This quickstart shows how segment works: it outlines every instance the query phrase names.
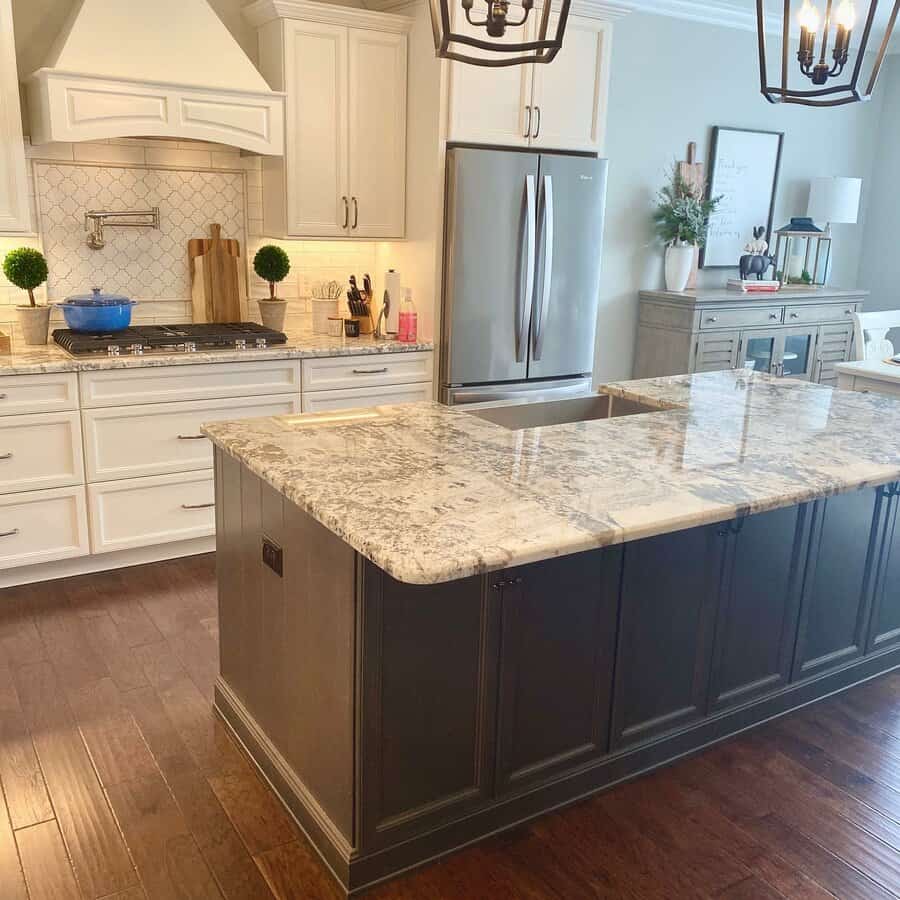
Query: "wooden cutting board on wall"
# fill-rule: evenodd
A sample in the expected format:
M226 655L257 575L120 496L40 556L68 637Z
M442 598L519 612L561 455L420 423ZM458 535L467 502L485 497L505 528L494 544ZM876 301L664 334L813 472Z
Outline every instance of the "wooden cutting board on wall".
M246 286L239 240L221 237L221 225L214 223L209 226L211 237L188 240L188 252L191 281L193 316L195 322L242 322Z

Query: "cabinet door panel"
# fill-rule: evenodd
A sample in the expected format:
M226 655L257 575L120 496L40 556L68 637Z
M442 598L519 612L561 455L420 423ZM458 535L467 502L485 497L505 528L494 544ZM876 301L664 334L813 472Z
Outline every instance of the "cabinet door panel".
M592 20L570 15L562 48L551 65L534 65L533 107L536 107L531 145L546 148L598 151L602 149L606 116L605 104L608 87L610 28ZM551 21L551 31L556 27L555 17Z
M507 146L528 146L531 128L531 115L526 109L532 102L533 65L524 65L489 68L453 61L450 65L450 104L448 130L448 140ZM532 39L533 14L524 27L510 27L501 42L519 42ZM454 27L459 33L482 37L485 30L472 27L465 20L460 6L454 6L455 16ZM468 47L466 52L475 55L487 52Z
M881 552L882 567L874 604L868 646L868 651L878 651L900 644L900 483L889 489L893 495L887 508L883 533L883 546Z
M620 547L555 559L503 573L494 582L522 581L501 588L501 638L500 695L497 770L498 790L502 793L518 790L554 776L587 760L605 754L608 741L608 714L611 690L621 556Z
M824 325L819 328L817 356L818 367L814 379L818 383L834 387L838 387L838 373L834 366L838 363L849 361L853 337L853 326L848 324L839 324L835 325Z
M346 235L344 224L347 213L342 197L348 196L347 52L348 36L346 27L312 22L289 20L285 27L285 64L288 75L287 126L289 132L287 141L288 217L288 234L311 236Z
M725 540L717 534L717 525L655 537L627 544L625 549L613 714L612 748L619 749L694 722L706 713L713 630L721 582Z
M801 566L808 507L791 507L741 519L729 553L727 579L718 616L710 695L711 708L718 709L745 701L778 688L789 679L798 619L802 576Z
M349 188L351 200L350 235L362 237L403 237L405 205L406 86L407 35L349 29L349 121L350 153Z
M719 371L731 369L737 367L740 342L740 332L716 332L700 334L697 341L694 364L692 368L692 372Z
M435 585L418 586L397 582L368 562L364 570L363 727L363 830L366 846L375 847L394 842L487 803L491 792L496 680L496 628L492 622L484 578L476 577Z
M884 511L883 499L879 491L865 489L817 501L814 506L810 554L805 581L803 603L794 666L794 677L804 677L844 665L863 654L870 604L870 597L877 565L877 537Z
M816 368L815 363L818 328L810 329L785 329L780 336L778 346L778 362L781 367L778 373L783 377L799 380L810 380Z

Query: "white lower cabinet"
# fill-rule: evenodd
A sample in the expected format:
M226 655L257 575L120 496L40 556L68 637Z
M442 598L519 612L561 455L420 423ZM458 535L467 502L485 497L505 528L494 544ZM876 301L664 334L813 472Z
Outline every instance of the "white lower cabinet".
M92 482L211 468L213 464L211 443L199 432L203 423L254 417L292 414L300 411L300 399L298 394L175 403L152 404L115 408L85 410L82 414L84 427L87 481Z
M387 387L363 388L323 391L303 394L302 411L306 413L405 403L432 399L432 383L428 382Z
M102 553L168 543L213 535L215 527L214 502L214 478L212 470L120 480L87 485L92 553Z
M0 496L0 570L10 568L49 562L86 555L89 551L88 534L85 511L85 493L82 485L71 487L37 491Z
M0 417L0 494L76 485L83 482L82 441L79 412L71 412Z

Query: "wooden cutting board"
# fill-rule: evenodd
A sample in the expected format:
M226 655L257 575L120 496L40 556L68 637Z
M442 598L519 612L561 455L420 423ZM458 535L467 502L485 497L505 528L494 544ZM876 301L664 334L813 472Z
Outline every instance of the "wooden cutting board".
M243 304L245 283L239 240L221 237L221 225L214 223L210 226L210 238L188 240L188 249L194 322L238 322L243 320Z
M705 164L696 161L696 154L697 146L695 142L691 142L688 146L687 153L687 160L678 163L678 171L685 184L690 185L700 196L704 195L706 189L705 176ZM699 249L695 253L691 273L685 289L689 290L696 289L699 266Z

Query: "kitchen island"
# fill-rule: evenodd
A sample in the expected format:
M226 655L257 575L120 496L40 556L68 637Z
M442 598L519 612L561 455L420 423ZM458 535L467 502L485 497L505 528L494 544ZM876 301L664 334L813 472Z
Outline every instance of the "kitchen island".
M204 429L216 447L217 537L220 601L221 670L216 705L346 888L350 891L668 761L758 722L900 665L900 453L895 425L900 404L891 398L842 392L739 370L607 385L604 392L642 414L514 431L463 410L430 403L213 424Z

